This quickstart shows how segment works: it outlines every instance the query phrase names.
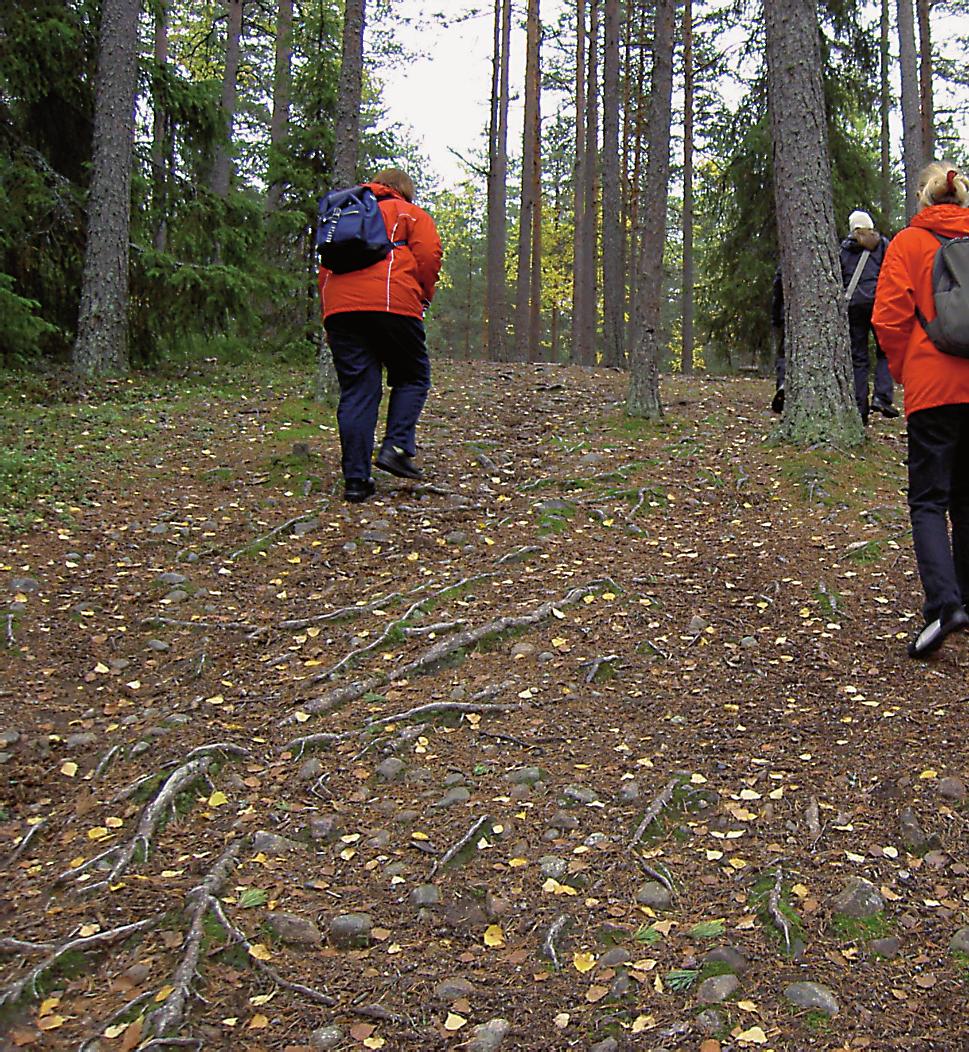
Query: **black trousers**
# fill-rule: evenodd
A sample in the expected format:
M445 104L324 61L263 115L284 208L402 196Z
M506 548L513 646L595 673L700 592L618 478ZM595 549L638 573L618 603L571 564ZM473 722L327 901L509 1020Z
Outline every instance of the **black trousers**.
M342 454L342 470L345 479L370 479L375 432L382 393L382 370L386 367L388 384L391 388L384 443L398 447L411 457L416 454L416 427L430 388L430 365L426 349L424 323L418 318L384 312L360 312L336 313L325 320L325 328L340 386L340 398L337 415Z
M909 504L918 569L925 594L924 614L926 622L932 621L954 606L969 604L969 404L942 406L913 412L907 419L908 441Z
M871 322L874 303L848 306L849 331L856 402L863 419L866 423L869 415L869 378L870 368L869 331L874 338L876 360L873 397L889 405L893 402L894 386L885 355L880 347Z

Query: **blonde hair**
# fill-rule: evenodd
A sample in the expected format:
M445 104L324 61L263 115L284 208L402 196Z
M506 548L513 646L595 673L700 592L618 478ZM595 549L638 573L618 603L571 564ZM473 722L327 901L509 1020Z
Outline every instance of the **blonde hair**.
M387 168L379 172L373 177L372 182L381 184L397 191L409 202L413 202L415 194L415 188L412 180L403 170L395 168Z
M969 207L969 181L954 164L946 161L936 161L927 165L920 173L918 184L918 200L922 208L944 203L956 204L962 207Z

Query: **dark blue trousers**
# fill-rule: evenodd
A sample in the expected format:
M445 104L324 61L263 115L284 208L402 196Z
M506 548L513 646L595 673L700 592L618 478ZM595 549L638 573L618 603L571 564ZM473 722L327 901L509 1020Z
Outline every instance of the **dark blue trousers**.
M426 349L424 325L420 319L392 313L360 311L335 314L326 319L325 328L340 386L340 398L337 415L342 454L342 471L345 479L369 479L379 407L382 395L382 371L385 367L390 391L384 445L397 447L409 456L416 454L416 426L430 389L430 365Z
M907 419L908 441L909 504L918 569L925 594L924 616L928 623L956 606L969 604L969 405L947 405L913 412Z
M871 323L873 304L850 305L848 311L849 331L856 401L862 419L867 423L869 412L869 378L870 368L869 331L874 338L876 357L874 384L874 397L888 404L893 402L894 386L886 358L880 347Z

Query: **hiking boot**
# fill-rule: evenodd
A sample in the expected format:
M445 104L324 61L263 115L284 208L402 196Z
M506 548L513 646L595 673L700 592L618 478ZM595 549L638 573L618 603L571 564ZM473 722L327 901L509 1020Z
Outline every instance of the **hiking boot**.
M871 405L874 410L880 413L887 418L897 418L901 415L899 411L891 402L879 397L875 397L872 401Z
M416 480L423 479L423 471L415 465L412 457L408 455L398 448L393 446L383 446L376 459L376 466L382 470L398 477Z
M776 391L771 402L770 407L774 413L781 414L783 411L785 403L785 390L783 386L780 386Z
M908 644L908 656L917 659L926 658L940 648L947 636L955 632L969 627L969 616L963 606L956 606L943 613L940 617L926 624L917 637Z
M365 501L375 494L376 487L375 481L371 478L367 479L348 479L345 480L345 501L352 503L360 503Z

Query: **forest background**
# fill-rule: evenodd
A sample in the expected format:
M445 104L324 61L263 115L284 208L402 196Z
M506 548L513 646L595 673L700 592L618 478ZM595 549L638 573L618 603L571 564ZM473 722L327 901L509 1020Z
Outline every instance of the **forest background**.
M646 0L566 0L553 4L459 5L437 14L426 5L375 0L214 0L206 2L111 0L139 14L127 348L110 366L149 366L198 354L242 358L258 351L312 355L320 345L312 240L317 197L344 175L336 149L349 120L359 133L354 178L391 163L411 170L446 243L444 274L428 327L436 354L624 367L635 338L647 160L668 149L671 164L661 258L660 337L663 369L764 370L770 361L769 288L778 257L762 12L755 3L687 3L675 7L672 108L663 129L649 122L659 8ZM101 4L98 0L19 0L0 11L0 347L6 367L43 368L75 357L85 249L85 214L91 169ZM866 206L886 233L905 224L902 111L920 123L918 156L965 156L959 128L965 114L966 39L957 32L963 0L872 5L834 0L820 4L821 54L835 217ZM490 118L469 153L459 154L461 177L443 182L421 144L421 129L449 120L431 97L406 126L387 115L390 98L442 39L441 28L471 20L494 25ZM521 95L508 71L524 49L529 54ZM359 100L340 75L361 81ZM346 50L355 33L363 46Z

